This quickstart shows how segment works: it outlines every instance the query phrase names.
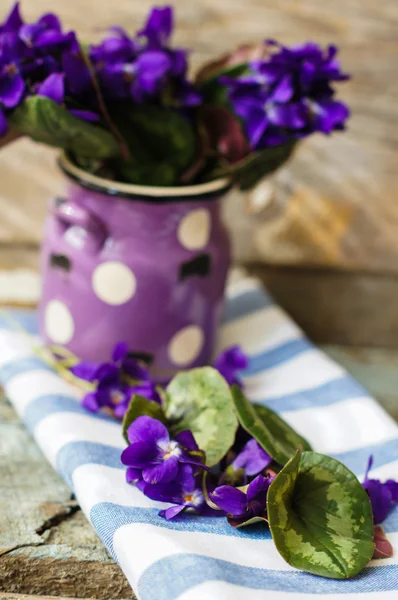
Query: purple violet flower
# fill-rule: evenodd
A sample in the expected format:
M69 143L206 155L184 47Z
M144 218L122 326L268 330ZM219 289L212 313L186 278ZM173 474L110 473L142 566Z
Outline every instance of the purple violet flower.
M186 465L193 465L200 468L205 468L203 462L203 454L201 455L191 432L184 431L172 441L165 425L159 421L148 416L143 415L136 419L127 430L127 434L130 444L122 453L121 460L123 464L135 470L141 470L141 476L144 482L150 484L166 483L185 484L193 476L191 470L182 467ZM130 470L128 477L132 476Z
M369 472L372 467L373 461L373 456L370 455L363 485L369 496L372 507L374 522L375 525L382 523L386 518L390 510L394 504L398 503L398 482L391 479L382 483L381 481L369 478Z
M47 52L54 51L62 52L76 46L76 40L74 32L63 33L59 18L55 14L49 13L39 18L38 22L31 24L24 24L19 29L19 37L25 43L28 48L33 48L37 51Z
M76 377L96 384L96 389L87 393L83 399L82 404L88 410L96 412L105 407L112 409L119 418L123 417L133 395L137 393L160 403L160 398L154 385L150 382L148 370L140 365L137 361L129 356L129 345L124 342L119 342L114 348L110 362L100 364L84 361L77 364L69 369Z
M169 502L176 505L160 511L159 515L167 520L171 520L189 508L200 514L207 511L207 505L202 491L199 486L191 465L181 465L179 473L179 477L177 482L150 484L145 484L140 487L141 491L150 499L162 502Z
M17 33L22 25L23 25L23 21L21 17L20 12L19 2L16 2L12 8L9 14L4 22L0 27L0 34L7 32Z
M173 6L165 6L163 7L153 7L147 19L147 21L143 29L138 32L138 37L145 37L149 48L162 48L168 45L174 26L174 21Z
M221 353L216 359L214 363L214 366L226 380L229 385L237 384L242 388L242 383L237 376L237 371L239 371L247 368L248 364L248 358L241 348L242 347L236 345L229 348Z
M187 79L187 52L182 49L170 49L169 44L173 27L173 7L155 8L150 13L144 27L135 38L130 38L121 27L112 27L108 37L99 44L90 48L90 58L97 72L104 95L111 100L133 99L137 104L153 99L167 102L173 106L193 106L201 102L201 95Z
M258 475L247 487L246 492L228 485L218 486L214 491L209 493L209 497L215 505L226 512L230 523L234 525L241 525L255 517L260 517L266 519L266 501L268 489L273 478Z
M243 121L252 149L259 149L302 138L316 131L328 134L335 130L342 130L349 115L349 111L346 105L334 99L335 91L332 86L333 82L346 81L349 77L340 71L340 65L336 58L337 48L331 45L324 51L313 42L288 48L271 41L266 43L275 50L267 59L250 62L251 73L234 79L226 78L222 79L229 88L229 98L235 112Z
M241 452L236 457L232 463L232 466L236 472L239 468L244 470L246 476L253 476L260 473L272 463L272 459L258 443L255 439L251 439L246 444Z

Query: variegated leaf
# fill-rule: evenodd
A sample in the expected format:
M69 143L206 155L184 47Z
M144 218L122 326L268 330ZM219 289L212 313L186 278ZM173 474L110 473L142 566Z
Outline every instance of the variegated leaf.
M236 412L240 423L245 430L255 439L270 456L280 464L283 465L294 455L297 449L301 447L304 450L311 450L311 447L307 441L293 430L281 417L265 406L250 403L246 398L239 386L232 386L232 393Z
M337 460L314 452L304 452L298 451L277 476L269 488L267 500L268 521L275 544L280 554L290 565L310 573L336 579L343 579L352 577L359 573L372 557L374 548L373 535L373 520L370 502L366 492L354 474Z
M206 453L206 465L212 466L218 463L225 455L233 444L238 424L233 408L232 394L224 378L213 367L203 367L180 373L175 376L168 386L166 392L165 408L166 416L174 425L171 430L174 434L186 429L191 430L200 449Z

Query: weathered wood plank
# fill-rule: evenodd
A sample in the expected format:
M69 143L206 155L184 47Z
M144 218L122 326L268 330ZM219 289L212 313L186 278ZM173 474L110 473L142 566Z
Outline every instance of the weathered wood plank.
M333 41L342 47L342 57L346 70L355 74L352 82L343 87L343 96L352 106L353 116L348 133L328 139L319 136L305 143L289 167L277 175L275 194L270 209L261 214L245 214L245 204L235 194L227 209L228 222L232 230L238 259L286 265L325 265L345 269L396 273L398 268L398 225L396 152L398 147L398 80L397 75L398 41L396 34L398 23L398 6L395 0L336 0L332 3L318 0L246 0L202 0L192 3L176 0L178 28L175 38L179 44L193 47L195 64L242 42L273 37L292 43L309 39L325 43ZM53 151L26 141L17 141L11 148L1 152L0 159L0 244L39 244L47 198L60 191L63 183L55 167ZM95 40L99 29L120 22L131 32L139 26L152 0L133 3L129 0L116 0L111 3L101 0L23 0L23 11L30 19L49 9L60 14L66 26L76 29L88 40ZM0 9L5 12L7 2Z
M326 344L334 344L398 348L398 308L395 300L398 296L398 277L389 275L361 273L349 273L337 271L288 267L283 268L257 265L252 265L250 271L261 279L269 291L281 305L315 342Z
M388 350L377 348L366 348L335 346L322 346L323 350L332 358L344 366L380 403L391 416L398 422L398 351Z
M23 426L12 408L0 393L0 592L35 594L89 598L127 598L132 596L131 589L120 569L114 562L75 502L68 488L46 460Z
M53 596L42 596L34 595L18 594L0 593L0 600L82 600L79 598L73 598L69 597L69 598L64 597L57 596L59 597Z

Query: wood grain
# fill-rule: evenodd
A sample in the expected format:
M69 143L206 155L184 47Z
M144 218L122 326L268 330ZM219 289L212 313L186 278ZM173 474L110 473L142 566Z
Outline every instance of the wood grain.
M312 268L274 267L256 264L251 266L250 272L260 278L277 301L304 330L314 342L324 344L338 344L356 346L374 346L383 348L398 348L398 313L396 299L398 295L398 277L390 274L349 273L337 270L324 270Z
M76 597L81 598L115 599L132 597L132 591L119 567L113 561L77 505L69 489L43 456L35 443L23 426L12 408L0 391L0 599L2 592Z
M195 65L242 42L271 37L280 39L289 44L310 39L326 44L331 40L341 46L344 68L354 75L352 82L342 87L342 95L351 106L353 114L348 133L328 138L317 136L304 143L294 159L275 179L275 194L272 202L262 214L249 214L241 197L235 193L226 206L226 219L233 233L235 253L238 259L285 265L320 265L346 270L364 270L370 272L396 273L398 269L398 178L396 164L398 145L398 39L396 33L398 25L398 3L394 0L336 0L332 3L325 0L199 0L195 3L176 0L177 18L176 43L194 48L193 61ZM62 189L63 181L54 164L54 151L23 140L2 151L0 157L0 247L7 244L38 247L48 198ZM23 13L31 20L44 11L53 10L60 14L66 27L77 29L85 39L92 41L98 37L98 30L119 22L132 32L140 25L151 1L115 0L111 3L104 0L23 0ZM4 14L11 2L0 0L0 10Z

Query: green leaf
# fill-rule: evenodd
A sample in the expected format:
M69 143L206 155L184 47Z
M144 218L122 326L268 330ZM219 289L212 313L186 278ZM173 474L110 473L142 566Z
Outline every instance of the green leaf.
M283 466L294 455L298 448L309 450L312 448L307 441L293 430L281 417L265 406L250 403L244 395L240 387L235 385L231 389L235 408L240 424L251 436L255 438L262 448L275 460Z
M276 477L269 488L267 499L268 520L274 542L280 554L292 566L310 573L336 579L344 579L357 575L371 558L374 551L372 511L368 495L354 474L337 460L317 453L298 451L295 455Z
M122 133L130 150L131 157L128 163L124 165L121 174L124 180L134 183L149 185L173 185L178 183L178 177L193 163L197 149L197 141L194 129L190 122L173 109L163 108L150 105L130 107L130 106L121 106L117 113L112 114L112 119Z
M271 174L281 167L291 156L296 146L297 142L293 141L282 145L271 147L252 153L246 158L230 167L227 174L232 175L236 179L240 189L244 191L252 188L265 177Z
M234 443L238 423L233 408L233 402L230 389L224 378L213 367L203 367L180 373L175 376L168 386L166 392L165 412L168 419L174 423L172 430L174 434L187 429L191 430L200 449L206 453L206 465L211 466L216 464L223 458Z
M88 123L72 115L65 109L46 97L34 96L26 99L19 107L15 109L10 118L11 125L21 134L28 136L37 141L72 152L79 156L95 159L100 159L117 156L120 152L119 146L112 134L100 126Z
M127 431L131 424L139 417L144 415L149 416L160 421L166 425L167 425L167 421L161 406L157 403L135 393L131 400L127 411L124 417L122 427L123 435L127 443L129 443L127 435Z

